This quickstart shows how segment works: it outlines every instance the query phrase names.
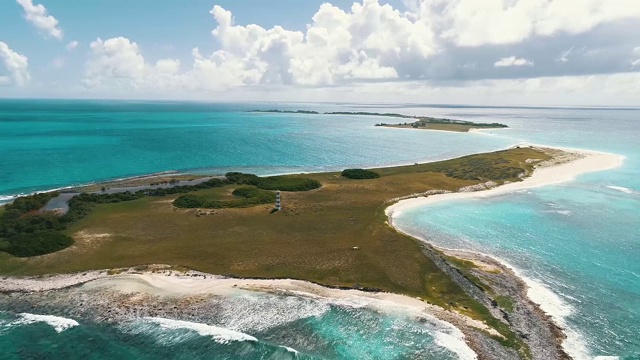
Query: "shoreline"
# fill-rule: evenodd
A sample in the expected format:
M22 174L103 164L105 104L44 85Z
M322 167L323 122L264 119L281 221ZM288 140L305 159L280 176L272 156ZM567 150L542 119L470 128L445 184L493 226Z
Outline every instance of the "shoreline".
M620 155L596 151L562 147L547 147L577 155L565 162L543 165L536 168L532 175L517 183L510 183L491 188L468 192L438 193L427 196L409 198L400 200L385 209L389 225L399 232L417 239L442 252L447 255L481 264L486 260L496 263L502 271L506 270L525 286L524 294L528 300L544 313L554 327L562 334L560 338L563 351L575 359L584 359L589 357L586 345L578 332L569 328L565 319L571 312L558 296L541 281L529 278L518 269L503 259L484 253L467 249L452 249L436 245L419 234L415 234L402 229L395 224L394 219L402 215L405 211L445 201L456 201L489 198L513 193L529 189L572 181L580 175L613 169L622 166L625 157ZM519 144L524 146L545 147L541 145L530 144Z
M35 278L20 278L4 277L0 283L0 293L31 292L44 292L80 286L82 288L93 283L121 281L125 283L120 289L144 290L155 289L161 293L183 287L177 294L188 295L192 291L209 291L233 288L239 286L252 287L254 291L279 291L283 287L291 291L309 290L309 286L326 296L338 297L356 294L371 299L383 299L411 306L420 306L431 315L457 328L465 335L464 342L481 358L501 358L491 351L491 342L496 340L486 336L494 329L459 313L455 313L407 296L383 292L377 293L328 287L299 280L226 278L214 275L189 271L190 276L210 277L209 282L200 282L201 289L189 290L182 281L194 281L189 277L182 277L178 283L169 281L161 275L136 272L120 275L110 275L111 271L102 270L68 275L58 275ZM404 233L425 243L432 248L424 251L425 255L439 248L419 237L402 231L393 225L393 217L397 216L407 209L453 198L478 197L482 198L570 180L583 173L605 170L621 165L624 157L612 154L581 150L521 144L520 146L531 146L554 150L570 151L573 156L534 170L533 175L520 182L503 185L484 191L460 192L402 200L390 206L385 210L390 223L399 233ZM524 284L524 297L515 296L514 301L526 308L531 301L536 304L529 313L540 312L540 316L524 319L534 323L531 327L536 331L536 326L550 331L556 341L533 341L533 347L540 343L540 348L535 348L535 353L550 353L557 354L553 358L564 358L567 349L558 350L566 336L556 319L552 319L541 303L532 299L529 293L532 284L508 264L488 255L477 253L473 256L459 251L452 255L452 249L444 252L459 259L483 262L501 270L506 278L513 278L516 284L510 286L519 288L519 284ZM448 269L456 269L456 265L446 258L441 260ZM152 285L140 286L140 280ZM520 327L511 327L515 331L521 331ZM500 309L491 309L494 313ZM512 322L507 319L510 327ZM305 295L293 293L290 295Z
M21 298L56 296L55 291L68 290L83 294L101 294L103 305L105 298L112 297L117 300L107 300L110 306L98 305L93 315L102 321L130 320L143 309L132 305L129 299L167 299L179 309L181 304L204 297L232 297L245 292L302 297L326 302L339 306L358 308L367 308L382 312L408 314L418 319L424 319L442 326L444 339L439 345L456 353L463 359L491 358L496 358L489 352L477 352L475 344L482 343L486 346L495 341L488 336L501 337L498 332L484 323L461 314L425 302L421 299L399 294L329 287L307 281L294 279L258 279L232 278L189 270L185 271L175 270L167 265L152 265L142 272L134 268L122 269L123 273L111 274L105 270L37 278L9 278L0 283L0 294L15 295ZM185 307L183 315L188 318L189 309ZM145 302L139 302L141 307L146 307ZM150 305L153 309L158 310L157 305ZM174 315L176 307L172 307ZM83 301L88 300L83 295ZM89 303L83 305L91 307Z
M399 216L403 211L439 202L453 200L492 197L517 192L523 190L562 183L570 181L583 174L608 170L616 168L623 164L625 157L620 155L609 153L587 150L531 144L519 144L520 147L529 146L564 151L577 156L560 163L538 166L531 175L525 178L520 182L515 182L477 191L461 191L443 194L436 194L426 197L416 197L399 201L385 209L385 213L389 219Z
M80 189L92 186L106 186L122 182L146 179L153 180L174 176L193 176L199 179L223 176L224 174L201 173L186 171L171 170L167 171L151 173L143 175L102 180L75 185L70 185L62 187L43 190L39 190L28 193L12 194L8 195L4 194L0 194L0 207L10 203L17 198L25 196L29 196L37 194L54 192L69 193L76 189ZM347 168L381 169L406 166L452 160L461 157L477 154L477 152L466 153L441 159L419 159L415 161L403 162L379 165L366 164L346 165L334 168L336 170L328 169L316 169L300 170L276 173L264 173L257 176L264 177L294 175L339 172ZM483 152L489 152L498 151L504 149L503 147L497 147ZM447 133L452 133L449 131L442 131ZM518 144L514 143L510 148ZM440 131L442 130L430 130L433 131Z

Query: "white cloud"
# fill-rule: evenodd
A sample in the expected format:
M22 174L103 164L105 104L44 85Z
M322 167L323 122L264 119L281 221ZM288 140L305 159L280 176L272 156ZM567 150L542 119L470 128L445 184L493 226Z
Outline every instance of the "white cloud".
M236 26L232 13L217 5L210 11L218 26L211 32L222 48L210 55L203 55L196 48L193 52L193 67L179 75L174 73L174 79L194 88L217 89L232 86L289 85L321 86L361 80L398 79L397 67L403 62L417 62L425 60L438 51L433 33L426 22L419 19L413 20L388 5L380 5L377 0L364 0L362 4L355 3L348 13L327 3L323 4L313 17L305 32L287 30L279 26L267 29L257 25ZM91 45L93 56L88 66L87 79L123 78L123 74L139 83L151 71L135 43L123 38L103 41L99 39ZM156 70L164 65L158 63Z
M11 49L9 47L6 43L0 41L0 59L4 61L4 66L10 75L0 77L0 84L7 85L12 84L12 83L18 86L24 86L31 80L31 76L28 70L28 58L25 56L17 53Z
M635 47L632 52L635 59L631 61L631 66L634 67L640 67L640 46L636 47Z
M637 0L616 0L612 1L592 0L441 0L427 1L423 0L420 5L423 16L429 16L442 31L442 36L460 46L478 46L486 44L504 44L517 43L534 36L549 36L561 33L576 34L586 32L603 23L625 19L640 19L640 9Z
M78 47L79 43L78 41L71 41L66 45L66 49L69 51L73 51L74 50Z
M256 83L271 84L328 85L347 80L395 78L399 77L395 68L400 59L425 59L436 52L435 40L430 28L420 21L413 21L388 5L381 5L375 0L366 0L361 4L355 3L349 13L327 3L323 4L314 16L305 33L287 30L277 26L271 29L265 29L256 25L239 26L234 24L232 13L216 5L211 12L218 25L213 34L223 46L217 56L223 56L225 62L235 62L251 76L245 77Z
M499 60L494 63L494 67L502 67L523 66L532 66L534 65L533 61L528 60L524 58L517 58L514 56L510 56L512 57L507 57L499 59Z
M40 4L34 5L32 0L15 0L21 5L25 12L25 19L34 25L38 29L43 31L46 35L62 41L63 35L63 31L58 27L59 21L54 17L48 14L46 8Z
M172 87L180 88L180 78L176 76L180 69L180 61L172 59L160 59L154 65L146 62L137 44L124 37L119 37L105 40L99 38L90 44L91 54L86 69L83 83L90 88L101 87L165 90Z
M210 98L213 94L227 98L233 94L260 94L261 98L280 95L296 99L305 94L313 94L310 99L322 99L322 92L326 90L328 100L345 100L356 91L366 95L363 99L394 97L400 101L406 96L418 99L437 94L472 101L474 92L480 90L487 94L504 95L503 89L517 89L541 96L549 95L546 86L578 92L620 88L619 84L610 83L597 75L598 82L587 76L561 77L569 68L558 63L575 62L571 69L580 71L594 63L602 74L629 71L629 63L640 67L640 53L632 58L619 57L619 67L607 67L611 60L580 62L588 53L584 48L590 46L588 36L574 37L566 35L592 31L599 36L597 25L640 15L636 8L622 13L617 3L586 0L572 3L572 11L585 17L576 20L566 14L568 0L431 0L405 0L411 12L401 12L376 0L361 0L346 11L327 3L323 4L312 18L304 31L294 31L278 26L267 28L254 24L236 25L232 12L215 5L210 12L216 24L212 34L218 48L212 53L205 53L194 47L190 59L149 59L135 42L123 37L92 41L83 84L95 91L118 94L125 90L153 98L179 94L183 98ZM535 67L525 40L535 37L534 41L543 40L550 50L536 49ZM515 75L525 77L534 73L538 76L550 74L558 77L506 80L490 80ZM609 75L630 89L636 89L619 75ZM600 45L589 51L609 51ZM518 67L518 71L505 71L504 67ZM629 44L621 42L627 55ZM519 54L515 56L500 57L507 54ZM578 45L562 52L574 43ZM634 73L628 77L638 79Z

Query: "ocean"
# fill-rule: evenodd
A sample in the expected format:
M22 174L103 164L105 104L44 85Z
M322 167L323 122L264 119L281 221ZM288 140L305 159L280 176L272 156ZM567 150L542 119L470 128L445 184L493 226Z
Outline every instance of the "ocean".
M568 331L567 349L578 359L590 359L596 356L617 356L621 359L640 359L640 109L592 108L526 108L408 105L312 104L211 104L207 103L43 100L0 100L0 202L16 195L100 181L167 171L218 174L236 170L264 174L337 170L357 166L381 166L438 160L499 149L523 142L606 151L626 156L622 168L584 175L574 181L486 199L443 202L405 212L395 221L403 230L418 234L441 247L471 249L490 254L511 265L535 287L533 294L544 303L544 308ZM299 318L262 329L225 327L222 318L218 325L259 340L219 342L202 326L148 321L137 324L100 324L88 319L65 318L65 313L41 314L58 316L79 323L60 331L48 321L29 321L9 308L0 314L0 358L18 359L41 354L40 358L119 358L160 358L183 353L185 358L329 358L352 359L458 358L452 346L442 341L441 329L398 313L384 313L339 305L331 305L321 313L301 314ZM439 116L465 120L507 123L511 128L469 134L393 129L373 126L382 119L371 117L262 113L248 113L249 109L277 109L328 111L378 111ZM266 304L274 300L265 297L255 301ZM244 303L237 303L238 312L249 307Z

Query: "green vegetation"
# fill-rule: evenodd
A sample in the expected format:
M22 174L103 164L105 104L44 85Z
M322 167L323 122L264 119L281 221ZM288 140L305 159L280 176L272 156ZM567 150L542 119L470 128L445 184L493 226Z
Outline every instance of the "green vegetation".
M408 122L394 124L380 123L375 125L377 126L409 128L450 131L461 132L467 132L472 129L501 128L506 128L509 126L498 123L478 123L467 121L447 119L448 118L438 118L423 116L412 116L394 113L357 112L332 112L325 114L342 115L375 116L380 117L386 117L410 119L415 121L407 123Z
M507 296L495 296L494 300L495 300L498 306L506 311L506 312L511 313L515 310L515 305L514 301L511 297Z
M20 216L29 212L35 211L41 208L47 204L49 200L53 199L60 194L56 192L49 192L47 193L40 193L15 199L12 203L5 206L5 212L2 217L16 218Z
M75 242L72 238L57 231L51 230L46 230L32 233L22 233L9 238L0 244L0 250L5 251L17 257L28 257L42 255L58 251L70 246Z
M295 278L329 286L379 290L413 296L484 322L506 337L500 341L525 353L526 347L507 325L492 317L488 309L470 297L423 253L423 244L415 239L400 233L386 223L385 209L391 199L432 190L456 191L461 188L491 180L499 184L508 181L520 181L519 173L530 173L535 165L527 159L549 160L550 156L541 150L529 148L516 148L433 163L387 168L371 169L381 177L367 181L353 181L336 172L276 177L266 181L251 174L229 173L226 180L187 189L176 189L165 195L152 192L130 201L111 202L113 199L98 197L89 202L78 196L79 202L89 207L77 221L68 224L62 232L77 241L72 249L43 257L20 259L0 252L0 275L32 275L88 271L94 269L113 269L148 264L179 265L204 272L240 277L263 278ZM259 191L283 190L288 185L294 188L312 181L317 191L283 193L283 211L270 215L271 203L243 208L225 208L202 215L189 209L177 209L171 204L182 195L194 196L193 201L241 201L258 198ZM71 201L72 210L79 205ZM472 264L460 263L470 268Z
M325 112L324 115L344 115L367 116L385 117L405 119L409 119L414 121L394 124L380 123L375 126L422 129L461 132L467 132L472 129L505 128L509 126L499 123L478 123L467 121L438 118L423 116L413 116L394 113L358 112ZM286 113L309 114L320 114L315 111L309 111L299 110L295 111L285 110L277 110L253 110L249 112L266 113Z
M267 190L276 190L293 192L314 190L319 188L323 185L319 181L309 178L297 176L281 176L261 177L251 174L247 174L235 172L226 173L226 177L231 183L252 185L260 189Z
M16 199L13 203L4 206L0 216L0 250L19 257L38 255L59 250L71 245L74 241L60 241L60 238L52 235L56 231L64 229L65 223L60 217L52 213L43 213L37 212L51 199L59 195L58 193L52 192L32 195ZM50 246L46 244L46 239L52 239Z
M208 200L204 197L190 194L181 196L173 201L173 205L179 208L207 208L211 209L234 208L244 208L262 204L266 204L275 202L275 192L267 191L253 187L241 187L233 191L233 195L242 198L235 200Z
M446 162L433 163L433 170L439 172L445 173L449 177L466 180L488 180L497 181L523 177L527 171L521 167L511 164L508 160L497 158L488 158L469 156L458 159L455 167Z
M343 171L342 170L341 176L342 176L349 179L375 179L380 177L380 175L374 171L362 169L347 169Z
M172 203L178 208L242 208L275 202L275 193L266 190L282 189L284 191L305 191L318 188L322 185L316 180L307 178L290 176L261 178L253 174L229 173L229 177L225 179L214 178L196 185L177 186L164 189L141 190L134 193L126 192L110 194L102 193L82 193L69 200L69 211L63 216L51 213L37 211L60 193L42 193L16 199L13 203L4 207L0 219L0 250L19 257L37 256L61 250L73 244L73 239L59 233L70 225L84 218L99 204L112 204L137 200L148 196L157 197L178 194L184 194L226 186L233 183L254 185L256 187L245 187L234 190L233 195L240 198L231 200L211 200L192 194L181 196Z

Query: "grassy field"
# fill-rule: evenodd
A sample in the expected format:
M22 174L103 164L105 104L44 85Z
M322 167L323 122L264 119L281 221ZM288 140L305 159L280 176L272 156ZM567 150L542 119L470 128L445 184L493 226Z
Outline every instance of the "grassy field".
M64 231L77 241L71 248L53 254L20 260L0 252L0 273L7 275L32 275L75 272L159 263L183 266L205 272L240 277L302 279L326 285L376 289L420 297L431 303L455 310L489 322L493 321L487 311L472 300L422 253L420 244L417 240L399 233L387 224L384 212L390 199L435 189L451 190L488 181L518 181L514 168L521 173L531 171L533 166L527 159L550 159L549 155L537 149L519 148L433 163L389 168L373 169L382 177L368 180L351 180L334 173L304 174L323 183L322 188L306 192L283 193L283 211L271 214L272 205L261 205L249 208L208 210L206 215L195 209L177 209L170 204L178 195L162 197L146 197L135 201L98 205L91 214ZM231 185L220 188L204 190L194 193L212 199L231 199L231 192L240 185Z

